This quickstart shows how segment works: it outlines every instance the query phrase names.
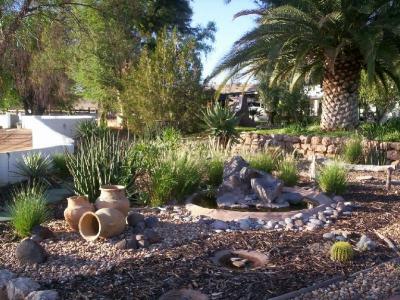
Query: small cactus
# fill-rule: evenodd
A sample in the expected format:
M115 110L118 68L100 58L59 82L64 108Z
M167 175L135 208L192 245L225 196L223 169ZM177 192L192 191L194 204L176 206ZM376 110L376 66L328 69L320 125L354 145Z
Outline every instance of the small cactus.
M354 252L352 247L350 243L342 241L340 241L333 244L330 251L332 261L344 262L352 260L354 256Z

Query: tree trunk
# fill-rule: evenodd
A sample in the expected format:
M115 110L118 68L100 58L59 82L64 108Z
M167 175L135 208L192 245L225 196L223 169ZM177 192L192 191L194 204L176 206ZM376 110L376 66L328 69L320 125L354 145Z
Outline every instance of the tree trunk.
M321 128L325 130L352 129L356 127L359 123L358 108L358 92L360 80L361 65L360 60L351 56L344 56L345 55L336 59L332 68L329 59L326 59L323 83L323 90L324 94L322 104Z

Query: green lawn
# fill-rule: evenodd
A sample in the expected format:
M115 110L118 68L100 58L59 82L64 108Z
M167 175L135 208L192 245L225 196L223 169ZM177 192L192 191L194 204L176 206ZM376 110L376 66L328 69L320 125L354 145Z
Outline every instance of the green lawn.
M326 132L321 130L319 125L309 125L304 127L297 125L291 125L282 128L268 129L262 129L258 130L254 127L237 127L238 132L254 132L262 134L278 134L297 135L295 136L304 135L317 135L333 137L350 137L356 134L356 131L345 131L345 130Z

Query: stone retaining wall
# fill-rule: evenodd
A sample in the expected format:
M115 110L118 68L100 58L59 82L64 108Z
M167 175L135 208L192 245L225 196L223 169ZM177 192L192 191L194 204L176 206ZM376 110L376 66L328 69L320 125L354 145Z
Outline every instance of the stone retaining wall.
M261 152L265 151L269 148L278 147L282 148L288 151L293 151L295 150L306 157L311 157L311 156L332 158L338 155L346 142L350 138L339 138L316 136L295 136L280 134L274 134L242 133L238 144L234 145L232 149L234 153L247 152ZM386 156L389 161L400 160L400 142L381 142L364 140L363 143L364 147L369 148L374 148L386 151Z

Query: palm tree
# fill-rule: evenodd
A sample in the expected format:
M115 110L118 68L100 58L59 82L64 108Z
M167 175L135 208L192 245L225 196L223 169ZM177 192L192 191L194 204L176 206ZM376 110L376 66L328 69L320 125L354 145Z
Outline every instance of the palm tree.
M292 87L302 84L322 84L324 93L322 105L321 127L326 130L349 129L358 126L358 93L361 70L365 69L371 83L375 80L385 83L385 78L389 77L400 87L399 65L400 43L400 1L390 0L271 0L263 9L240 12L237 16L248 14L259 14L258 26L236 42L230 52L215 69L211 77L229 69L229 76L240 73L242 75L268 73L270 85L289 80Z

